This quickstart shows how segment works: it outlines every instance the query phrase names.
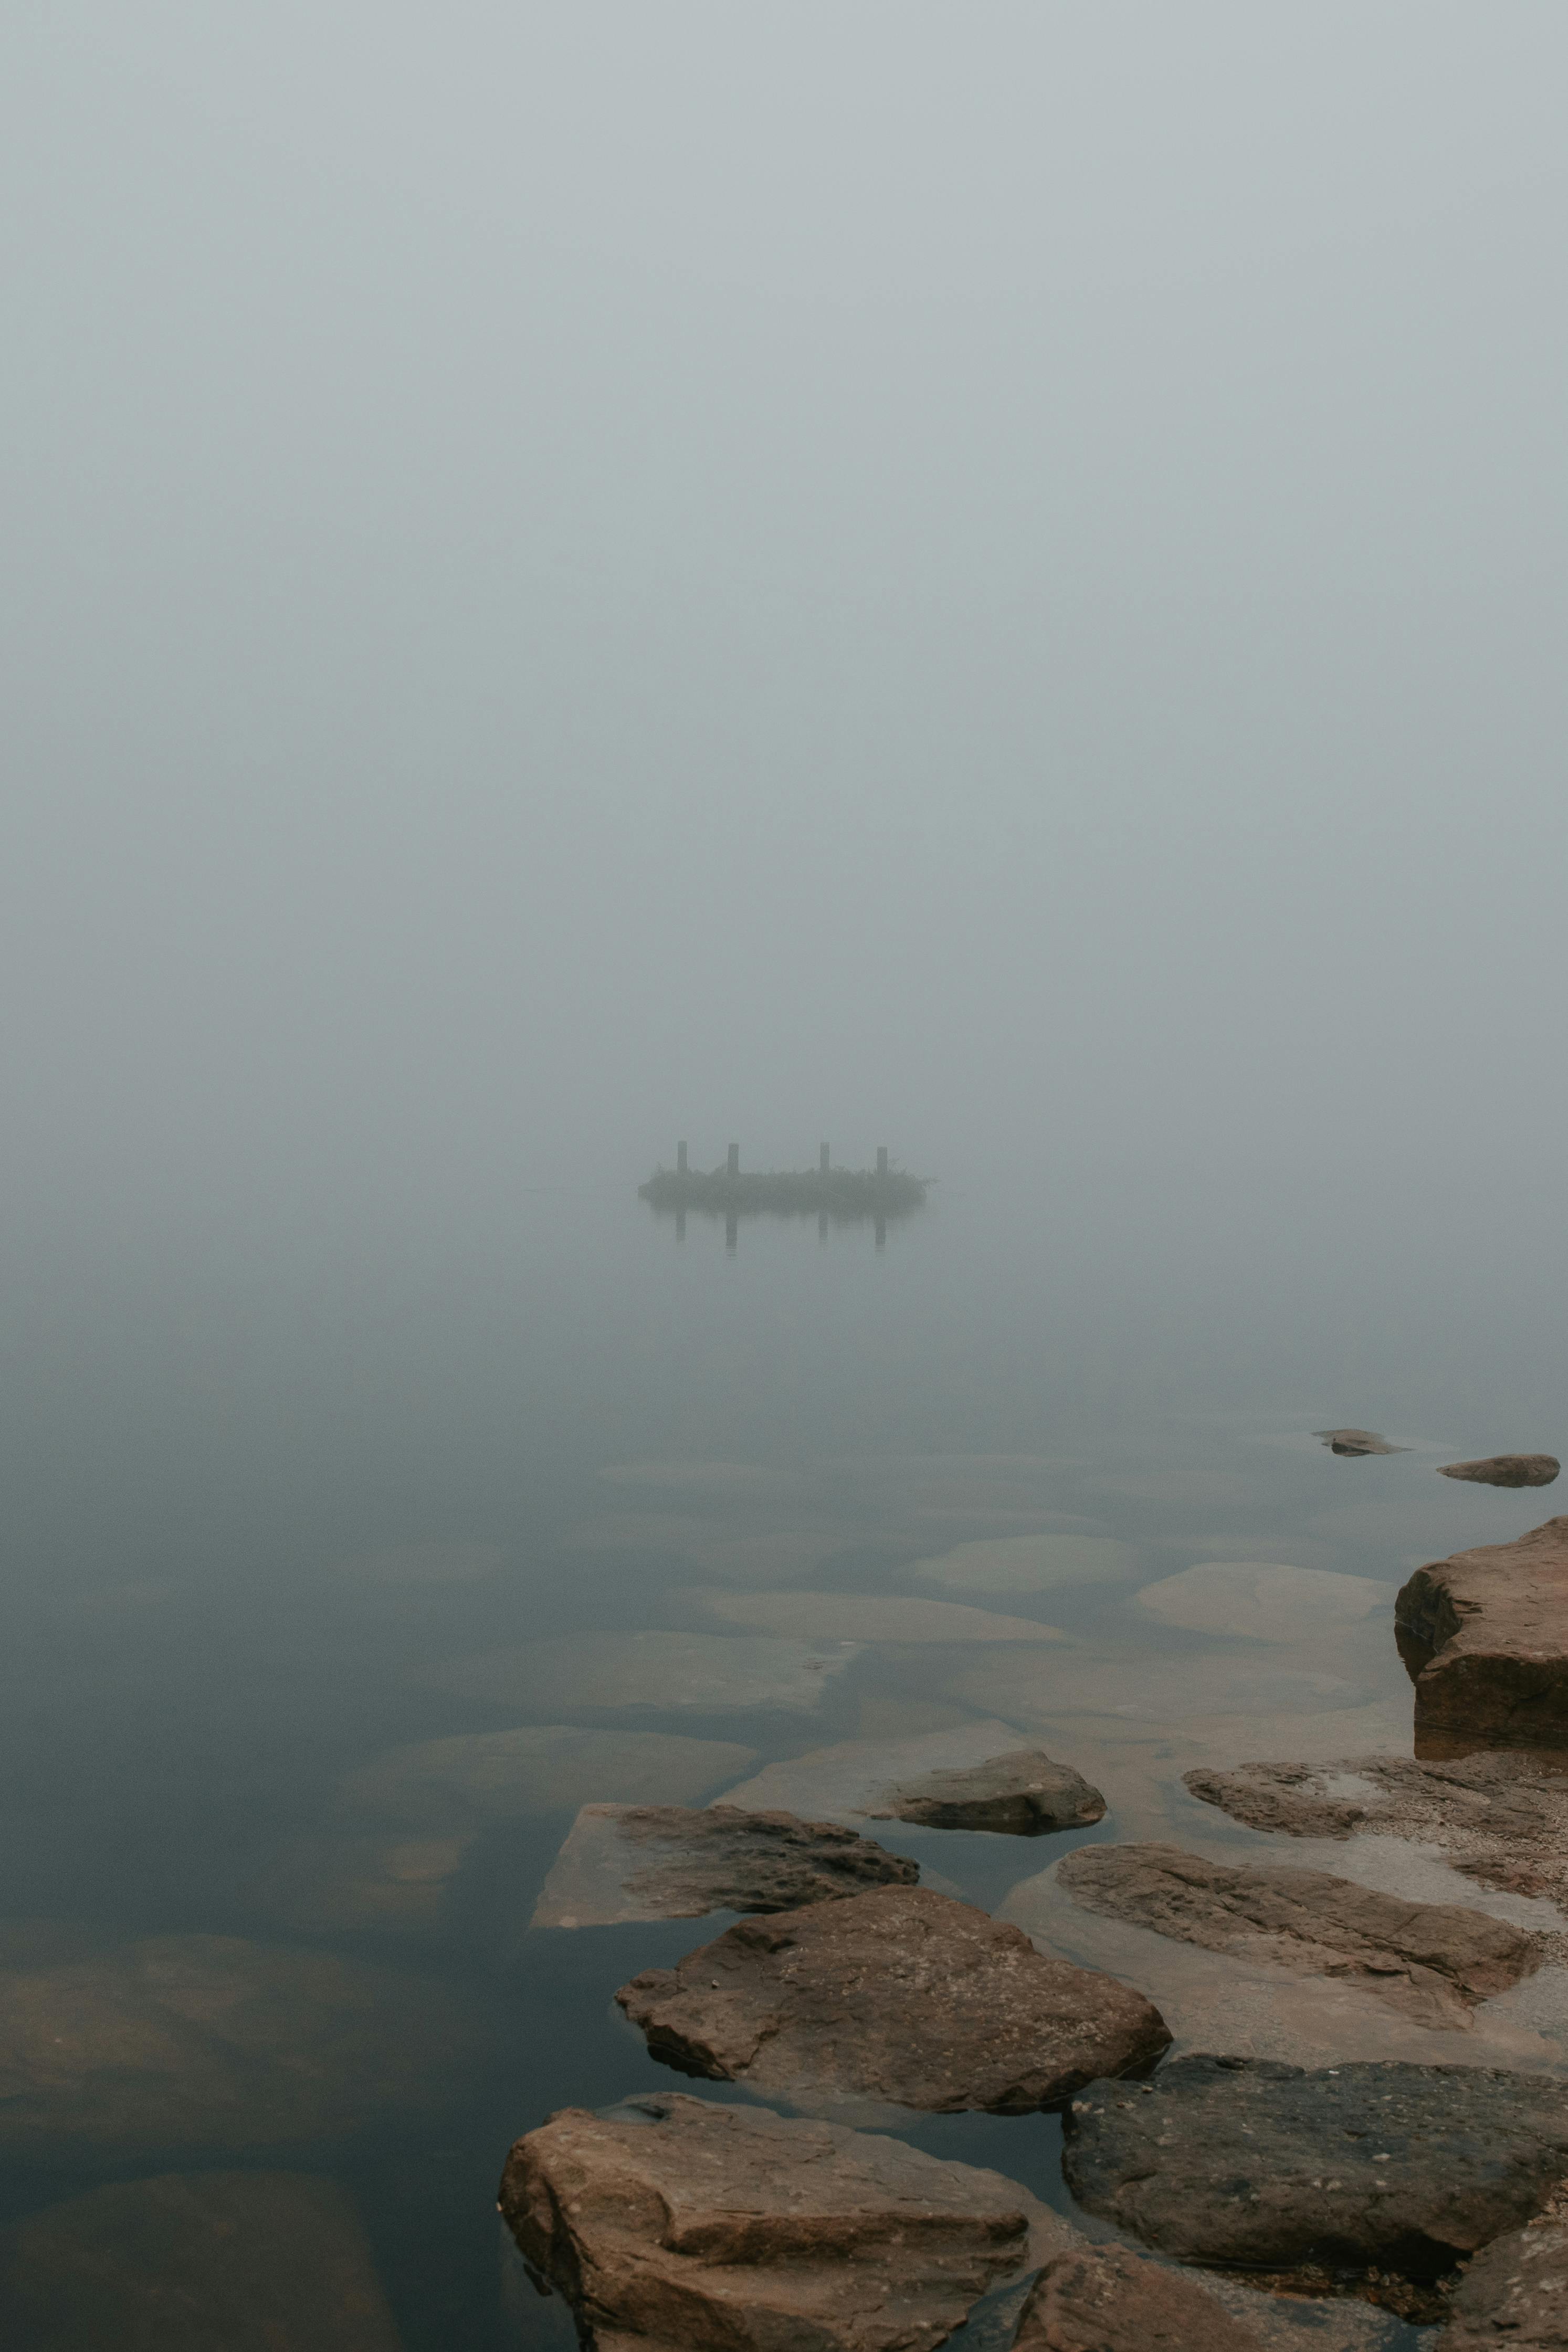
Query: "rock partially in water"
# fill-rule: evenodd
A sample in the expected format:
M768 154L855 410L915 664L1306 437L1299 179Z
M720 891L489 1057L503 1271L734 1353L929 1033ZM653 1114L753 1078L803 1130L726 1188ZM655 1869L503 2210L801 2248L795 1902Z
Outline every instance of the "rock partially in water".
M1416 1735L1435 1743L1544 1750L1568 1748L1568 1517L1558 1517L1511 1543L1462 1552L1418 1570L1398 1591L1396 1616L1407 1664L1415 1678Z
M479 2043L473 2019L444 1987L402 1972L224 1936L161 1936L105 1951L63 1943L29 1949L16 1937L0 1944L0 2147L5 2159L57 2163L82 2150L123 2152L187 2147L241 2148L336 2136L391 2113L440 2105L457 2073L477 2058Z
M1523 2228L1494 2240L1469 2266L1452 2298L1450 2321L1437 2343L1436 2352L1494 2352L1500 2344L1512 2352L1568 2352L1568 2191L1562 2191Z
M1062 1859L1056 1876L1081 1905L1188 1943L1302 1972L1357 1981L1416 2021L1437 2027L1467 2027L1475 2003L1505 1990L1539 1967L1542 1948L1533 1935L1476 1910L1400 1899L1330 1874L1265 1862L1252 1864L1213 1861L1167 1844L1083 1846Z
M1038 1622L932 1599L817 1591L741 1592L687 1587L670 1595L676 1606L699 1610L728 1624L760 1633L800 1636L803 1639L918 1644L1050 1643L1063 1639L1061 1630Z
M884 1793L885 1815L925 1826L1029 1835L1090 1825L1104 1817L1105 1798L1071 1767L1055 1762L1040 1748L1020 1748L969 1767L938 1769L891 1786Z
M1017 2115L1059 2105L1089 2080L1150 2065L1171 2039L1158 2011L1119 1979L1040 1954L1022 1931L929 1889L894 1887L739 1924L669 1969L649 1969L621 1989L615 1998L645 2034L653 2055L690 2074L736 2081L803 2108L871 2101L943 2113L973 2108Z
M940 2343L995 2282L1074 2242L1075 2233L999 2174L933 2158L894 2138L673 2095L636 2097L601 2115L568 2108L515 2144L501 2180L500 2210L528 2264L567 2299L598 2352L758 2352L796 2345L819 2352L905 2352L912 2345Z
M1559 2081L1505 2070L1373 2062L1310 2071L1264 2061L1195 2056L1169 2062L1147 2086L1100 2084L1068 2111L1064 2174L1082 2205L1175 2258L1302 2274L1388 2273L1428 2282L1543 2209L1568 2170L1568 2095Z
M533 1915L532 1927L566 1928L657 1918L694 1917L716 1909L767 1914L858 1894L874 1885L916 1884L919 1865L836 1823L802 1821L784 1811L748 1811L726 1804L705 1809L591 1805L583 1807L548 1877Z
M718 1714L759 1709L810 1712L820 1706L827 1685L858 1654L850 1643L653 1631L568 1635L443 1663L422 1672L421 1681L470 1699L526 1710L695 1710Z
M737 1744L651 1732L548 1724L421 1742L388 1750L348 1776L339 1789L340 1811L436 1831L493 1825L577 1808L589 1801L688 1803L724 1783L756 1761L756 1750Z
M1392 1444L1377 1433L1354 1428L1341 1428L1313 1432L1332 1452L1338 1455L1349 1457L1388 1455L1410 1450Z
M1065 2251L1044 2266L1030 2293L1013 2343L1013 2352L1262 2352L1262 2338L1235 2318L1196 2282L1119 2245Z
M1023 1745L1012 1726L980 1719L903 1739L844 1742L773 1765L727 1794L725 1802L756 1807L782 1806L798 1812L844 1822L902 1819L920 1825L1025 1834L1086 1825L1103 1817L1103 1796L1070 1766L1056 1763L1040 1748Z
M107 2186L37 2212L8 2232L4 2250L0 2316L17 2352L397 2352L401 2340L352 2202L338 2183L316 2174L245 2171L176 2173Z
M1209 1561L1144 1588L1135 1596L1139 1606L1166 1623L1184 1629L1273 1643L1291 1643L1359 1621L1394 1603L1394 1585L1320 1570L1270 1563Z
M943 1554L915 1561L904 1574L946 1592L1002 1597L1048 1591L1084 1584L1124 1580L1135 1572L1137 1554L1126 1545L1108 1537L1073 1532L1040 1532L964 1543Z
M1514 1489L1543 1486L1554 1482L1562 1469L1559 1458L1547 1454L1506 1454L1441 1465L1439 1475L1458 1480Z

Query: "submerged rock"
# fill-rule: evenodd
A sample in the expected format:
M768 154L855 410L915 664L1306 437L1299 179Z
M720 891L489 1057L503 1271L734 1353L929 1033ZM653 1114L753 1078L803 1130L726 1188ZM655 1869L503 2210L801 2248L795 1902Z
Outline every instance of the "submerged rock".
M1542 1487L1554 1482L1561 1471L1560 1460L1548 1454L1507 1454L1440 1465L1439 1474L1450 1478L1506 1488Z
M678 1711L690 1708L717 1714L762 1708L809 1712L820 1706L828 1684L858 1654L853 1644L831 1641L810 1642L773 1637L646 1631L628 1633L593 1633L564 1636L446 1662L426 1670L420 1679L465 1697L520 1708Z
M907 1644L1058 1642L1064 1638L1059 1629L1038 1622L927 1598L813 1591L767 1591L747 1593L698 1587L680 1589L670 1597L682 1609L697 1609L729 1624L761 1633L806 1638Z
M435 1837L377 1836L316 1836L301 1839L281 1853L249 1887L248 1897L253 1907L287 1928L308 1932L369 1929L419 1934L431 1933L440 1927L446 1891L475 1839L473 1832Z
M1469 2266L1452 2298L1450 2318L1435 2348L1437 2352L1492 2352L1501 2342L1511 2352L1568 2352L1568 2191L1560 2191L1545 2209L1521 2229L1494 2240Z
M739 1924L670 1969L648 1970L621 1988L615 1998L646 2036L652 2053L685 2072L743 2084L802 2106L867 2100L944 2112L974 2108L1018 2114L1058 2105L1088 2081L1151 2064L1171 2039L1158 2011L1119 1979L1040 1954L1021 1930L928 1889L895 1887Z
M873 1885L916 1884L919 1866L836 1823L801 1821L783 1811L755 1812L724 1805L703 1809L591 1805L582 1808L548 1877L533 1916L534 1927L573 1927L643 1919L689 1917L716 1910L771 1913L858 1894Z
M1124 2247L1113 2245L1065 2251L1045 2265L1029 2294L1013 2342L1013 2352L1261 2352L1262 2338L1235 2318L1197 2283Z
M1265 2061L1193 2056L1168 2063L1147 2086L1101 2084L1069 2110L1063 2167L1071 2189L1086 2208L1175 2258L1294 2273L1393 2272L1411 2280L1430 2280L1542 2210L1568 2169L1568 2095L1559 2081L1497 2069L1366 2062L1312 2071Z
M244 2171L177 2173L107 2186L35 2213L7 2233L0 2263L0 2320L7 2323L6 2341L41 2352L398 2352L400 2338L353 2204L337 2182L315 2174Z
M725 1803L780 1807L841 1821L902 1819L923 1825L1025 1833L1084 1825L1103 1817L1103 1796L1069 1766L1056 1763L1040 1748L1021 1745L1017 1729L1004 1722L969 1721L901 1740L844 1742L770 1766L725 1795Z
M943 2340L993 2283L1073 2241L1073 2233L1014 2183L991 2171L935 2158L896 2139L672 2094L632 2099L601 2115L568 2108L514 2145L501 2183L500 2210L528 2264L570 2302L585 2335L602 2352L775 2352L793 2344L819 2352L894 2352Z
M1270 1863L1249 1864L1215 1862L1167 1844L1081 1847L1058 1865L1057 1879L1082 1906L1197 1946L1303 1972L1357 1981L1419 2022L1437 2027L1469 2026L1472 2006L1518 1982L1539 1966L1541 1948L1532 1935L1475 1910L1401 1899L1329 1874Z
M247 2147L334 2136L392 2112L438 2104L480 2047L472 2021L444 1987L398 1971L224 1936L162 1936L111 1949L0 1947L0 2156L53 2163L82 2149L125 2151L183 2147Z
M1552 1749L1568 1748L1568 1517L1558 1517L1511 1543L1462 1552L1418 1570L1399 1591L1396 1611L1407 1664L1415 1679L1416 1734L1490 1747Z
M916 1560L904 1573L920 1581L949 1593L1004 1596L1049 1591L1087 1583L1121 1581L1135 1572L1137 1556L1127 1545L1109 1537L1073 1531L1032 1533L966 1542L943 1554Z
M1136 1604L1166 1623L1185 1629L1268 1642L1292 1643L1354 1622L1393 1604L1394 1585L1329 1571L1270 1562L1205 1562L1140 1590Z
M1341 1428L1313 1432L1334 1454L1350 1457L1387 1455L1409 1450L1390 1443L1379 1433L1356 1428Z
M687 1804L755 1763L757 1751L737 1744L651 1732L547 1724L421 1742L387 1750L348 1776L339 1788L340 1811L434 1829L462 1829L507 1822L579 1807L591 1801Z

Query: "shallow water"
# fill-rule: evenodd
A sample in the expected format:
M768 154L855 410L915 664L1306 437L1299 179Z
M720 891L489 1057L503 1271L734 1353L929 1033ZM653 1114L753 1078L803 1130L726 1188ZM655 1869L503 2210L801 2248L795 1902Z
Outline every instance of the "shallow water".
M1075 1843L1164 1836L1215 1853L1285 1851L1188 1799L1179 1776L1192 1763L1409 1749L1410 1693L1392 1637L1392 1594L1415 1563L1539 1524L1555 1499L1454 1485L1435 1465L1503 1444L1559 1449L1550 1391L1500 1295L1464 1350L1430 1348L1428 1300L1343 1265L1287 1315L1246 1240L1142 1285L1114 1233L1054 1244L1038 1202L956 1190L877 1249L869 1232L748 1223L734 1257L699 1220L681 1241L612 1190L539 1201L409 1259L390 1237L211 1267L147 1244L108 1276L41 1265L15 1272L11 1400L4 1962L44 2003L17 2008L0 2122L0 2201L14 2225L110 2183L235 2169L328 2176L351 2198L406 2352L551 2342L562 2315L533 2301L498 2246L494 2189L507 2144L551 2111L670 2084L612 2003L616 1985L718 1933L726 1919L529 1932L532 1904L580 1803L599 1797L703 1802L772 1764L848 1740L893 1741L982 1718L1016 1726L1104 1790L1111 1811L1093 1830L1033 1841L875 1824L873 1833L935 1879L1152 1992L1186 2045L1565 2066L1560 2005L1514 1995L1487 2005L1470 2035L1431 2033L1346 1990L1296 1983L1074 1911L1048 1873ZM1065 2209L1055 2118L910 2118L921 2147L996 2166ZM1389 1457L1334 1458L1311 1431L1364 1421L1409 1448Z

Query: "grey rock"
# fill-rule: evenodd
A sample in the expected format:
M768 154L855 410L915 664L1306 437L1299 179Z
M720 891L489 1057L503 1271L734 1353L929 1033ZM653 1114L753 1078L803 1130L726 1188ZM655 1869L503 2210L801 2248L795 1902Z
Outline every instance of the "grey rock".
M532 1922L535 1927L569 1927L644 1919L695 1916L715 1910L770 1913L857 1894L877 1885L915 1885L919 1865L836 1823L800 1821L783 1811L751 1812L726 1805L696 1810L676 1807L590 1805L581 1809L541 1892Z
M691 2074L739 2082L801 2106L868 2099L926 2110L1022 2113L1058 2105L1088 2081L1151 2064L1171 2038L1156 2009L1117 1979L1040 1954L1022 1931L929 1889L894 1887L737 1925L670 1969L648 1970L622 1988L615 1998L644 2032L653 2054Z
M1014 2183L993 2172L933 2158L894 2138L673 2095L635 2098L601 2115L568 2108L514 2145L501 2182L500 2210L534 2273L569 2300L587 2340L601 2352L894 2352L941 2342L992 2284L1072 2243L1074 2233Z
M1148 2086L1098 2085L1068 2111L1064 2174L1082 2204L1162 2252L1180 2259L1322 2276L1378 2271L1427 2282L1543 2209L1568 2170L1568 2094L1556 2080L1504 2070L1364 2063L1311 2071L1273 2062L1195 2055L1167 2063Z
M1562 1469L1559 1458L1547 1454L1505 1454L1441 1465L1439 1475L1458 1480L1512 1489L1543 1486L1554 1482Z
M1490 2352L1501 2343L1511 2352L1568 2352L1568 2192L1561 2192L1523 2228L1495 2240L1471 2263L1452 2298L1450 2320L1438 2342L1435 2352Z
M1203 2287L1171 2269L1117 2245L1066 2251L1043 2267L1024 2306L1012 2352L1261 2352L1261 2338L1225 2310Z
M883 1793L882 1807L887 1815L925 1826L1029 1835L1092 1824L1103 1817L1106 1808L1104 1796L1070 1766L1055 1762L1040 1749L1024 1748L969 1767L933 1770L906 1781L897 1782Z
M1538 1968L1542 1951L1533 1935L1474 1909L1398 1898L1328 1873L1267 1862L1252 1864L1213 1861L1167 1844L1084 1846L1062 1859L1057 1880L1084 1906L1197 1946L1313 1974L1356 1980L1417 2021L1437 2027L1468 2026L1473 2004L1505 1990Z

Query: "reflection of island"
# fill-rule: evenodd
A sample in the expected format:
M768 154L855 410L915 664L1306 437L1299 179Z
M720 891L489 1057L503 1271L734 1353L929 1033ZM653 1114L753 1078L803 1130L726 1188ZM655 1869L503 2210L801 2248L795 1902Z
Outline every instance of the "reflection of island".
M798 1171L741 1172L738 1145L730 1144L726 1165L707 1172L689 1167L687 1144L677 1145L677 1162L673 1171L661 1167L638 1192L657 1213L675 1215L677 1238L683 1237L687 1212L726 1220L727 1245L735 1249L741 1215L817 1216L820 1236L825 1237L830 1224L873 1222L879 1247L884 1240L887 1223L910 1215L924 1205L928 1182L890 1167L887 1148L879 1147L875 1170L833 1168L827 1143L821 1146L818 1168Z

